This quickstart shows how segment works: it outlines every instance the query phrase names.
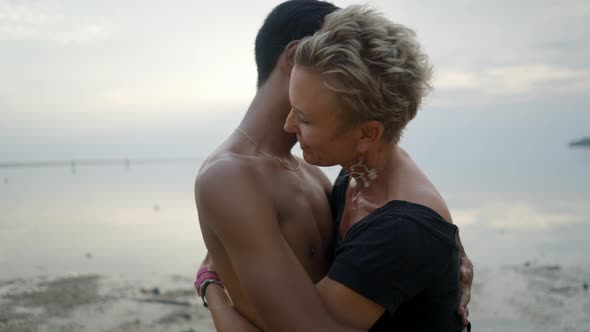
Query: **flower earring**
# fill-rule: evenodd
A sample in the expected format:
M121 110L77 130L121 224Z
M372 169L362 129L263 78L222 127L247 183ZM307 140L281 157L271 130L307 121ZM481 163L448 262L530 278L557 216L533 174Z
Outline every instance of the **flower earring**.
M371 182L376 179L378 175L376 169L369 169L364 161L363 155L361 152L360 156L359 163L356 164L350 167L350 175L354 177L355 179L359 179L363 180L363 184L365 188L369 187Z

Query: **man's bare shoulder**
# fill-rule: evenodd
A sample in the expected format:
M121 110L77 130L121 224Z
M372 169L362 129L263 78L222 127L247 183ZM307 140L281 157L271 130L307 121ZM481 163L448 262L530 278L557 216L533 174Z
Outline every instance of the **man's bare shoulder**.
M195 199L199 216L200 224L214 225L229 224L235 225L236 220L242 220L247 215L255 215L259 216L272 209L273 203L272 197L267 193L265 184L261 180L261 175L256 158L232 153L225 153L215 155L208 159L202 167L195 181Z
M332 186L332 184L324 172L317 166L306 163L304 160L299 161L301 162L302 166L311 177L314 182L320 183L325 190L327 192L331 192Z
M204 162L199 171L195 183L195 191L213 189L209 187L222 187L226 189L234 188L246 184L250 185L255 181L258 176L257 164L253 157L239 154L232 152L223 152L213 154Z

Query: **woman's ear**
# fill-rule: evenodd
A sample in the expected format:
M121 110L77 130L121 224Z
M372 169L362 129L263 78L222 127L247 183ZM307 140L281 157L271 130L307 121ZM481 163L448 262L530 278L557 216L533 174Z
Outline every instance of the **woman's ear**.
M378 121L373 120L371 121L367 121L361 125L360 129L361 133L359 141L357 145L357 150L360 154L366 152L369 148L375 144L380 142L383 137L384 128L382 123Z

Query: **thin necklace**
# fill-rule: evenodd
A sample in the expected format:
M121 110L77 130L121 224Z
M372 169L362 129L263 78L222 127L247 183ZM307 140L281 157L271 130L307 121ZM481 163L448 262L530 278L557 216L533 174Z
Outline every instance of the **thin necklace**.
M292 167L290 166L285 162L279 158L276 157L261 150L260 148L248 134L241 129L239 128L234 129L239 132L243 135L255 146L257 150L265 156L270 159L276 160L281 163L284 167L292 171L296 171L300 168L301 164L298 160L298 162L296 167Z

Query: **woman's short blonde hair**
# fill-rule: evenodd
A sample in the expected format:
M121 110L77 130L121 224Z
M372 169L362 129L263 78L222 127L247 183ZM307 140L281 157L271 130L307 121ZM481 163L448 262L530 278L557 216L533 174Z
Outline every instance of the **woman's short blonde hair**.
M430 80L432 70L426 55L417 41L414 32L403 25L392 22L379 13L365 6L354 5L336 11L326 16L322 29L312 36L302 39L295 53L295 64L312 70L326 76L326 86L338 94L347 114L349 123L354 124L363 121L376 120L382 123L384 127L383 139L397 144L404 128L410 120L414 118L421 103L422 97L431 89Z

